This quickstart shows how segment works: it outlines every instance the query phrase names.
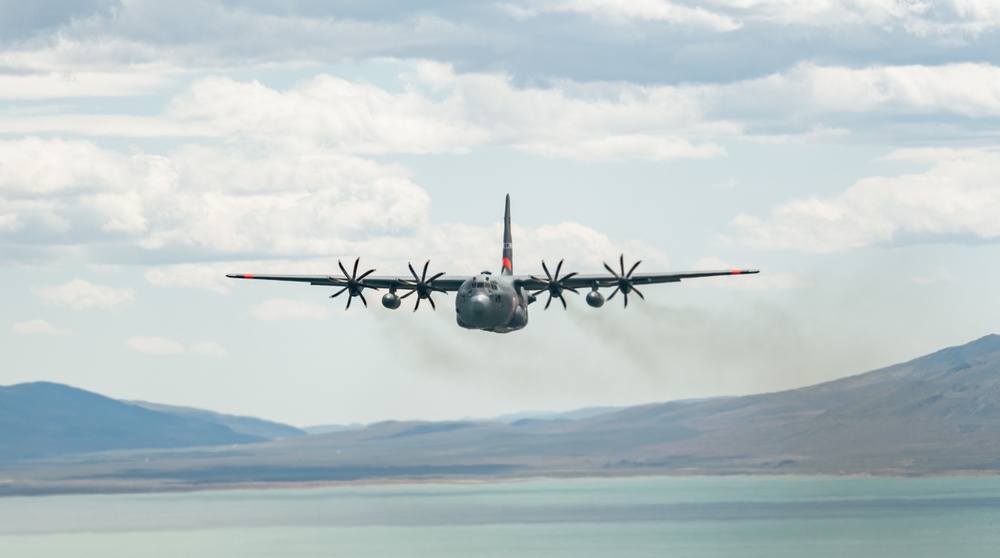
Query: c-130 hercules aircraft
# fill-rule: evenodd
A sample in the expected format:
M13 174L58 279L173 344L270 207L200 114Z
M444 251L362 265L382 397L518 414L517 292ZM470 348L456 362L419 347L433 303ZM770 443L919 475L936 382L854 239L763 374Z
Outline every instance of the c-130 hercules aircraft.
M346 309L350 308L353 298L358 297L367 308L363 290L389 289L382 297L382 305L390 310L399 308L403 299L416 295L415 312L424 298L436 309L432 294L456 291L456 317L458 325L467 329L506 333L522 329L528 324L528 305L536 301L536 296L544 292L548 293L545 310L555 297L567 308L563 292L568 291L579 294L578 289L591 288L584 299L593 308L602 307L606 299L599 289L615 287L608 300L620 293L627 308L629 294L634 293L645 299L637 285L678 282L683 279L729 275L757 274L759 270L694 271L669 273L634 273L641 261L637 262L626 272L623 254L620 259L620 271L616 271L605 262L604 266L610 275L569 273L561 277L562 260L552 275L543 260L542 265L546 277L514 275L509 194L505 206L502 268L499 277L488 271L472 276L448 276L443 272L427 277L430 262L425 263L422 274L418 275L412 264L407 264L412 276L372 276L373 268L358 276L360 258L356 259L351 273L338 261L343 277L335 276L227 274L229 278L303 282L313 285L341 287L330 299L348 292ZM409 292L401 296L396 293L401 290Z

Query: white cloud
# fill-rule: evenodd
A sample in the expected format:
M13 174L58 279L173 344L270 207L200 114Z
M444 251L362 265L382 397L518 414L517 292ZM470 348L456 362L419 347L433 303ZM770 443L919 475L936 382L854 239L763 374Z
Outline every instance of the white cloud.
M521 143L518 148L544 156L577 159L584 161L624 161L637 159L653 161L661 161L675 158L708 159L725 155L725 149L714 143L706 143L695 145L679 137L663 137L652 134L639 134L635 135L622 135L561 144L555 141L529 142Z
M0 80L0 96L17 99L135 96L170 87L177 78L194 69L257 67L277 62L291 64L317 63L325 64L335 60L378 58L444 41L471 42L482 40L479 30L433 14L430 9L403 4L378 10L383 17L353 18L351 12L367 11L360 7L314 4L298 15L296 5L281 6L276 12L270 2L235 7L225 0L178 0L169 3L132 0L120 3L105 17L74 18L59 29L44 30L37 39L11 44L0 53L0 67L11 69ZM494 16L491 7L485 6L488 16Z
M15 216L5 219L17 224L22 238L65 236L67 243L96 242L124 244L151 250L186 247L226 253L330 254L341 251L349 239L363 235L410 235L426 222L428 195L406 178L404 169L328 152L321 149L274 153L264 158L252 158L237 150L189 146L168 157L138 154L126 156L100 148L90 142L30 139L0 143L0 166L0 189L12 190L20 199L7 204ZM195 268L181 270L189 276Z
M321 304L288 299L271 299L261 303L253 308L252 313L255 318L265 321L292 320L314 320L327 318L330 308ZM347 293L341 295L346 297Z
M459 104L452 102L436 102L414 89L393 93L370 84L353 82L327 75L320 75L287 91L280 92L255 82L245 83L226 78L206 78L195 83L188 91L174 99L170 114L180 120L197 123L208 122L222 135L238 135L265 142L330 141L347 152L364 153L407 152L428 153L460 150L485 142L487 132L464 119Z
M891 0L716 0L714 3L726 10L741 10L747 20L764 22L781 25L801 25L813 27L827 27L853 25L885 27L896 25L902 26L920 21L928 11L928 4L923 2L902 2Z
M64 31L46 36L46 40L25 42L18 45L7 44L0 52L0 66L8 70L0 75L0 99L15 100L127 97L153 93L171 85L176 77L182 73L181 67L164 62L168 58L155 46L115 37L107 30L98 37L73 36L73 31Z
M103 114L97 115L68 113L60 107L59 112L42 114L10 114L0 117L5 134L14 135L70 134L78 136L101 137L152 138L207 138L219 136L217 130L199 123L179 121L159 116L142 116Z
M933 274L929 275L918 276L913 278L914 283L921 285L929 285L954 282L956 278L951 272L944 268L938 268Z
M12 205L29 225L20 234L27 238L63 235L82 246L118 247L149 252L162 261L235 254L272 255L295 258L337 255L348 259L355 254L375 254L385 262L405 261L416 253L465 271L481 269L481 246L494 244L500 233L491 227L430 223L430 196L407 178L405 169L349 156L311 150L269 153L266 158L255 158L234 149L190 146L179 149L169 157L142 155L122 156L86 142L29 139L22 142L0 142L0 153L7 147L43 163L23 166L8 184L23 199ZM570 224L532 229L524 234L568 247L562 252L567 258L580 257L585 260L612 257L629 246L618 246L592 229ZM223 274L234 271L230 265L189 263L148 269L146 279L151 285L201 288L223 293L230 287ZM55 160L77 156L91 159L100 172L81 166L77 175L58 169ZM547 257L522 251L521 258ZM558 233L570 227L573 233Z
M221 271L218 266L199 264L180 264L153 268L144 273L148 283L154 286L192 288L207 290L221 294L227 294L229 291L225 283L225 272Z
M881 0L712 0L691 8L691 2L673 2L666 0L527 0L522 2L505 4L503 8L512 16L522 20L548 12L586 14L599 24L618 24L639 21L656 22L715 32L728 32L742 28L747 24L761 24L771 27L839 28L874 28L887 31L899 30L917 37L977 36L1000 27L1000 6L994 2L970 0L944 0L933 2Z
M960 63L935 66L916 65L900 66L875 66L858 69L839 67L825 67L802 63L784 76L774 76L758 81L747 82L747 88L766 84L776 95L784 90L783 101L792 96L800 96L803 108L813 111L904 113L945 112L971 116L1000 115L1000 67L985 63Z
M430 56L461 61L464 68L509 66L520 77L538 77L538 65L570 73L580 66L580 56L588 57L584 66L614 72L632 61L615 62L623 57L642 60L645 52L666 52L636 64L642 74L659 61L675 68L673 57L695 64L716 52L752 49L760 43L760 52L741 52L758 67L774 59L772 37L793 37L792 49L815 38L820 50L838 58L877 60L883 50L913 48L913 39L933 47L966 45L1000 28L1000 4L987 0L898 1L894 0L714 0L705 3L688 0L508 0L503 3L481 3L456 11L426 3L390 2L374 7L313 3L274 7L273 2L243 3L236 9L221 0L188 0L158 6L156 2L130 1L117 6L111 15L73 19L58 29L0 52L0 67L11 69L0 77L0 99L136 96L171 88L189 72L283 64L327 64L337 60L369 61L395 57ZM572 34L579 34L581 44L596 44L609 55L594 57L590 49L549 49L549 40L565 41ZM577 14L585 16L554 26L521 23L540 14ZM639 30L607 28L624 24L643 24ZM498 21L497 10L510 14L516 21ZM666 33L646 30L657 25L669 28ZM988 59L988 41L982 54L974 59Z
M520 243L516 256L516 264L522 269L541 270L540 261L545 259L550 271L554 271L554 266L558 264L558 259L554 259L552 251L556 251L560 259L565 258L567 267L563 272L590 270L594 272L602 271L604 262L614 265L620 255L625 255L627 262L631 258L641 256L643 262L643 269L657 268L663 270L669 268L669 262L665 254L641 242L617 243L606 235L589 227L571 222L555 224L531 229L514 228L518 238L530 239L530 247Z
M408 81L403 92L395 93L370 85L322 75L286 91L276 91L255 82L245 83L226 78L210 78L199 81L172 103L171 115L176 118L215 128L221 136L238 136L270 144L293 145L336 145L339 150L351 153L422 153L463 152L483 145L504 145L548 156L591 160L663 160L673 158L703 158L721 155L724 151L714 143L697 141L708 134L734 134L740 129L731 123L702 117L701 100L686 88L564 83L543 89L515 87L507 74L455 74L449 66L430 62L417 63L415 80Z
M1000 67L985 63L962 63L939 65L873 66L858 68L800 63L790 69L762 77L722 84L691 85L682 88L686 94L699 99L698 107L705 122L731 122L740 129L738 134L721 130L713 138L741 136L765 140L776 137L794 141L829 142L874 135L891 141L906 142L922 141L941 143L941 130L934 122L949 122L948 134L981 141L982 131L978 126L968 124L967 117L1000 117Z
M7 232L14 232L23 227L23 224L16 213L8 213L0 215L0 231ZM0 197L0 205L6 205L6 202Z
M214 357L225 357L229 355L228 350L212 342L206 342L200 343L191 346L190 349L193 354Z
M21 195L38 195L77 190L92 192L122 191L132 186L136 173L135 160L112 151L101 149L88 141L53 139L49 140L31 137L19 140L0 142L0 192Z
M0 73L0 99L9 100L24 100L58 98L104 97L123 97L152 92L168 84L169 80L163 76L134 70L130 73L120 72L100 72L63 70L40 73L16 74Z
M790 202L774 208L768 220L748 215L739 215L731 222L740 234L727 240L733 243L759 249L789 249L820 253L835 252L890 242L904 234L921 239L932 239L938 236L969 236L981 239L1000 238L1000 222L995 218L1000 212L1000 186L995 179L1000 172L1000 152L990 150L896 152L895 158L917 157L924 159L934 156L934 167L925 172L894 177L871 177L860 180L836 198L812 198Z
M131 288L117 289L107 286L96 285L82 279L75 279L64 285L48 287L35 287L31 290L47 304L66 306L77 310L95 308L110 310L131 306L135 298L134 293Z
M42 319L36 319L23 322L18 322L13 325L12 330L17 333L26 334L59 335L66 335L72 333L59 328Z
M203 78L173 99L169 113L158 117L59 114L0 117L3 126L22 131L156 137L209 136L249 140L286 156L305 155L464 152L482 146L505 146L547 156L592 161L652 160L717 157L726 153L718 142L738 136L789 134L821 140L833 134L863 133L874 124L853 115L871 113L923 118L927 115L1000 116L1000 67L985 63L852 67L800 63L788 70L761 77L727 83L641 86L623 83L561 81L533 87L516 86L509 75L497 73L456 73L450 66L432 62L408 62L414 72L398 76L402 91L323 74L284 90L224 77ZM6 165L5 187L20 191L63 191L75 187L114 187L150 178L166 164L183 173L183 165L213 150L187 147L165 161L139 154L130 157L98 150L88 142L32 140L5 145L0 162L25 161L24 167ZM132 223L122 217L135 201L119 197L101 200L108 230L136 231L145 225L139 219ZM225 155L213 166L220 170L238 161ZM52 167L52 161L71 161L64 167ZM242 162L249 174L260 169ZM882 124L878 133L893 133Z
M655 21L675 25L705 29L717 32L733 31L742 27L742 23L737 19L700 7L693 8L680 3L676 3L665 0L563 0L554 2L546 0L530 2L531 12L568 12L585 14L600 22L626 23L632 21ZM513 13L522 17L528 13L522 9Z
M184 348L181 344L171 340L160 337L152 336L133 336L127 342L128 347L138 352L149 354L163 355L174 354L181 354L185 352Z

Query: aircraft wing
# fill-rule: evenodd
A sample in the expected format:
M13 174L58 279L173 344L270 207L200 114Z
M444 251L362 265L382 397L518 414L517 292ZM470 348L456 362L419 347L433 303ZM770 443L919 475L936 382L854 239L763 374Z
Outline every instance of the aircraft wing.
M625 276L632 285L645 285L661 283L680 282L680 280L706 277L751 274L760 273L757 269L733 270L693 271L687 271L668 273L637 273ZM609 274L574 274L557 280L564 287L577 289L599 287L603 288L619 286L621 277ZM538 290L545 289L551 282L544 277L532 276L517 277L516 281L527 290Z
M349 280L346 276L328 275L281 275L259 274L226 274L228 278L297 282L307 283L320 286L348 287ZM412 287L415 282L413 276L364 276L363 283L365 288L383 289L396 288L407 289ZM441 276L433 279L433 286L449 292L458 290L462 284L469 276Z

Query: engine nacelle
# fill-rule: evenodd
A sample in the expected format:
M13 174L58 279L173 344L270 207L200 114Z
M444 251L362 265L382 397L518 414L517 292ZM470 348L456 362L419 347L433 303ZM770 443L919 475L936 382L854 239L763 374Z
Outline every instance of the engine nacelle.
M586 301L588 305L594 308L599 308L603 306L605 302L605 297L601 293L596 290L593 290L586 295Z
M399 296L394 293L390 292L383 295L382 299L382 303L385 308L390 309L398 309L401 304L401 300Z

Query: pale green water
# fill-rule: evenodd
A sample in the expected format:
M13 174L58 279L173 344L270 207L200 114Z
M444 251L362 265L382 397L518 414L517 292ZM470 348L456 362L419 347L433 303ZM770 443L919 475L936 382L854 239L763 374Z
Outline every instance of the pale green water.
M550 480L484 485L427 485L218 492L182 494L0 498L0 557L57 556L131 557L304 556L397 557L588 557L593 556L666 557L883 557L1000 556L1000 478L887 479L779 478L673 478Z

